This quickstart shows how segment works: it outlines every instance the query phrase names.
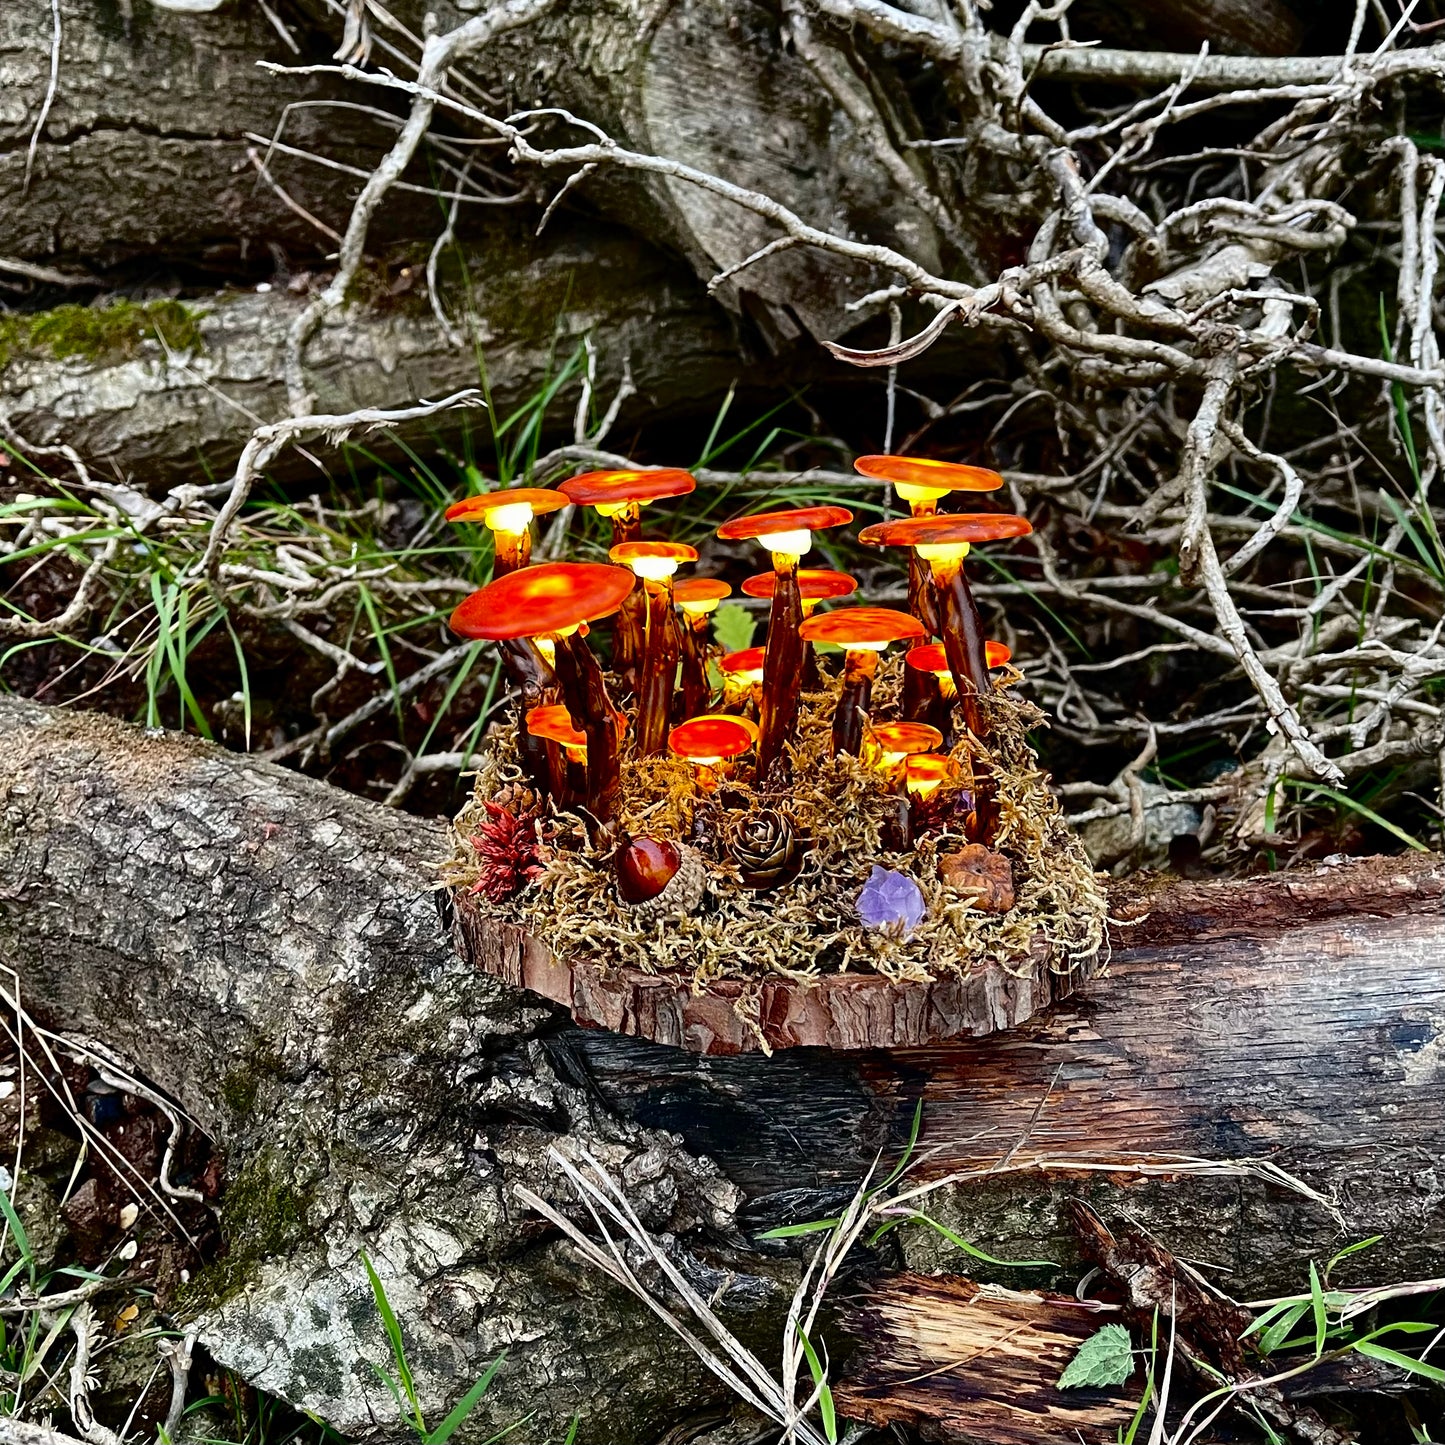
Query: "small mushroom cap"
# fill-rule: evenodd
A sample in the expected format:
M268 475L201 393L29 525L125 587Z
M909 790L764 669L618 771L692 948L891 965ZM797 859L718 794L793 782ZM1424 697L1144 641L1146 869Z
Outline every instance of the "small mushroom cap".
M1005 478L993 470L956 463L923 458L887 455L867 455L855 459L855 470L865 476L882 481L917 485L948 491L993 491L1002 487Z
M745 752L757 741L758 727L748 719L730 714L704 714L683 722L670 731L668 740L670 749L675 755L688 759L730 758Z
M759 672L764 668L765 648L760 645L728 653L719 660L719 668L725 673Z
M958 772L957 765L951 757L934 753L918 753L908 757L906 764L906 781L911 786L935 786L953 777Z
M963 543L974 544L1022 536L1034 531L1029 521L1020 515L1003 513L962 513L902 518L865 527L859 534L859 541L867 545L892 546L946 545Z
M534 513L539 515L558 510L567 504L568 498L560 491L536 488L512 488L473 495L452 505L446 510L445 517L450 522L483 522L488 513L500 507L520 505L529 506Z
M561 704L544 704L533 708L526 713L526 729L529 734L569 747L586 748L587 735L574 727L566 707Z
M465 599L452 614L449 626L461 636L487 640L499 640L555 634L615 612L633 589L636 580L629 569L598 563L555 562L524 568L496 579Z
M637 559L655 559L680 563L697 561L698 551L690 545L664 541L635 540L616 544L609 549L609 557L615 563L629 565Z
M859 606L842 608L807 619L801 625L799 632L805 641L831 643L843 646L876 645L926 635L922 623L910 614L892 609Z
M696 484L691 473L680 469L658 469L654 470L602 470L583 473L559 484L559 489L569 501L582 505L592 505L629 502L643 503L693 492Z
M894 754L924 754L941 745L943 736L940 730L926 723L911 721L896 721L876 724L870 730L874 740L882 752Z
M857 590L857 581L847 574L827 569L799 569L796 575L801 598L805 601L830 600L850 595ZM776 584L776 573L770 571L751 576L742 583L742 593L755 598L771 598Z
M718 537L725 540L748 540L775 534L800 531L816 531L848 524L852 519L853 513L847 508L829 505L772 512L752 514L726 522L716 530Z
M940 674L950 671L944 647L939 643L921 645L911 650L905 656L905 664L920 671ZM1011 652L1007 645L989 639L985 643L986 665L990 668L999 667L1010 661Z
M686 578L673 583L673 600L680 605L718 602L730 595L732 590L729 584L718 579L708 578Z

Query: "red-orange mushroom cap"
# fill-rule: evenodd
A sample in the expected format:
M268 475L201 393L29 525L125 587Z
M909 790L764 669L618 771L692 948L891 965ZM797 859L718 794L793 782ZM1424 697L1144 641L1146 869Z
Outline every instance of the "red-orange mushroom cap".
M737 756L751 748L757 740L759 730L751 720L731 714L703 714L683 722L670 731L668 741L670 750L676 755L698 764L708 764Z
M449 619L452 630L465 637L495 641L562 634L582 624L614 613L636 585L633 574L628 569L599 563L553 562L525 568L496 579L462 601Z
M958 770L957 765L951 757L933 753L922 753L909 756L906 761L905 784L909 792L921 797L926 796L943 783L954 777Z
M609 557L613 562L629 567L636 576L653 581L661 581L671 576L680 563L697 561L698 551L690 545L665 541L632 540L614 544L609 551Z
M528 733L570 748L586 749L587 735L573 726L568 709L563 704L543 704L528 710L525 721Z
M718 604L731 594L731 587L728 583L712 578L686 578L673 583L673 598L675 603L690 615L698 615L715 610Z
M937 728L925 723L914 721L895 721L875 724L870 729L873 740L888 761L897 761L906 755L926 753L942 744L943 733Z
M852 519L852 512L845 507L827 505L748 515L725 523L717 529L718 538L725 540L756 540L775 554L800 557L810 549L812 532L848 524Z
M559 491L537 488L512 488L477 494L459 501L446 509L445 518L451 522L482 522L496 531L521 532L534 516L553 512L567 505L568 498Z
M867 477L892 483L902 499L911 502L933 501L950 492L959 491L989 492L1000 489L1005 481L1000 474L989 469L957 463L924 458L888 455L868 455L855 459L855 470Z
M906 546L910 547L968 545L1029 535L1033 529L1027 518L1016 514L1000 513L962 513L903 518L870 525L860 532L858 541L871 546Z
M950 672L943 644L933 643L913 648L905 655L905 663L919 671L941 674ZM985 644L987 666L991 668L1002 666L1011 660L1011 651L1007 645L989 639Z
M605 515L611 515L632 503L641 504L690 493L695 489L695 478L683 469L634 470L600 470L581 474L561 483L558 489L573 503L600 507Z
M860 606L841 608L803 621L799 633L806 641L832 643L848 649L880 649L889 643L926 635L922 623L908 613L886 608Z
M852 595L857 589L857 580L844 573L827 569L798 569L797 582L801 599L805 605ZM743 583L741 589L744 594L756 598L772 598L777 581L777 574L772 571L749 576Z
M724 674L753 675L760 679L763 671L765 658L765 648L760 645L728 653L721 658L718 665Z

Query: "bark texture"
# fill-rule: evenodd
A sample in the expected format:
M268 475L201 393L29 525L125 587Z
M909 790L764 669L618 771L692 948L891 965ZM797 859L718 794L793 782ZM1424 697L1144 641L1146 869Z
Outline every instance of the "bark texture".
M978 1171L929 1202L932 1213L995 1254L1076 1263L1059 1199L1083 1193L1105 1213L1124 1207L1240 1297L1298 1285L1309 1258L1376 1231L1392 1278L1435 1272L1445 1228L1438 1160L1445 1148L1445 865L1436 857L1360 861L1237 884L1184 884L1114 899L1119 929L1109 971L1051 1013L1002 1038L924 1050L848 1055L812 1050L715 1060L567 1025L552 1008L470 968L451 953L432 870L446 845L444 829L195 741L0 699L0 960L18 971L30 1006L70 1033L101 1038L174 1095L227 1150L229 1257L198 1280L194 1302L209 1346L244 1375L353 1432L392 1413L366 1362L384 1355L358 1252L375 1258L401 1314L430 1410L454 1400L503 1346L511 1353L479 1423L492 1429L535 1408L538 1440L581 1410L583 1441L639 1441L713 1390L630 1305L586 1275L510 1196L517 1181L561 1199L545 1148L586 1146L622 1181L650 1229L669 1238L708 1295L732 1272L722 1307L771 1354L787 1248L744 1243L759 1227L831 1213L878 1153L901 1143L921 1097L929 1171ZM904 1228L902 1261L914 1268L958 1267L958 1255ZM1283 1168L1338 1200L1340 1217L1280 1183ZM1236 1161L1229 1172L1201 1173L1185 1160Z

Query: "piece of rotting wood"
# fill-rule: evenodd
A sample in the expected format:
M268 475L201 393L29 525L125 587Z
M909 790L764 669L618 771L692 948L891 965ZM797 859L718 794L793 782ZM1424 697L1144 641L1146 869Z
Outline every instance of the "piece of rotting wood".
M1142 1372L1120 1388L1058 1388L1058 1379L1083 1342L1106 1324L1124 1322L1118 1306L1061 1295L1010 1290L961 1278L904 1274L881 1281L843 1320L844 1329L861 1344L832 1390L840 1415L882 1426L900 1423L914 1427L928 1440L984 1439L994 1445L1032 1445L1068 1441L1096 1445L1112 1442L1137 1409Z
M465 893L455 895L453 934L458 953L486 973L566 1006L578 1023L710 1056L804 1047L850 1050L918 1047L961 1038L976 1038L1013 1028L1073 991L1091 972L1089 963L1062 972L1044 949L1024 964L983 962L969 972L926 981L894 980L873 974L849 973L822 976L811 984L779 977L752 984L722 979L696 991L690 976L677 972L659 974L558 959L545 944L512 925L485 916ZM750 998L739 1007L748 989L756 990L756 1015Z

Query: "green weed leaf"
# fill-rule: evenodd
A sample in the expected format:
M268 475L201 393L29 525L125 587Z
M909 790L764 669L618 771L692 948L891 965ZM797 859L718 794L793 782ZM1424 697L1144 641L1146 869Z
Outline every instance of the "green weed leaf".
M725 653L740 651L751 646L756 627L755 620L749 611L737 603L722 603L714 613L713 630L715 639Z
M1134 1370L1133 1345L1128 1331L1123 1325L1109 1324L1084 1341L1058 1380L1058 1388L1099 1388L1121 1385L1129 1379Z

